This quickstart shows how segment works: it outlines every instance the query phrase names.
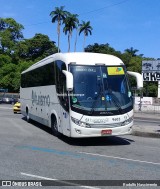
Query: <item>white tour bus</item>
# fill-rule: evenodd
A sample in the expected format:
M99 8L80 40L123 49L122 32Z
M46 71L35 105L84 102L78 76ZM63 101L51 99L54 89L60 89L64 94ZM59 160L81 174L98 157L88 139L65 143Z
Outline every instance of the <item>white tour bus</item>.
M38 62L21 73L21 86L20 90L21 110L22 114L26 116L27 122L31 119L50 127L51 127L54 135L63 134L70 137L95 137L130 134L132 130L133 120L133 100L128 81L127 74L136 77L137 83L137 88L143 87L142 75L138 73L126 71L125 65L122 60L112 55L93 53L56 53Z

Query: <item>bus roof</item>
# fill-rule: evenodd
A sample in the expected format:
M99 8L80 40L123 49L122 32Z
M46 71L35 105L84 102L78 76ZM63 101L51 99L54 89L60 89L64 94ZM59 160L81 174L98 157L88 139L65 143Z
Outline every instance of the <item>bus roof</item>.
M27 72L42 66L46 64L50 63L57 60L60 60L66 63L66 65L73 63L79 65L94 65L98 64L109 65L121 65L125 64L122 61L122 60L115 56L107 54L96 53L86 52L71 52L69 53L57 53L49 56L36 63L31 66L26 70L21 73L23 73Z

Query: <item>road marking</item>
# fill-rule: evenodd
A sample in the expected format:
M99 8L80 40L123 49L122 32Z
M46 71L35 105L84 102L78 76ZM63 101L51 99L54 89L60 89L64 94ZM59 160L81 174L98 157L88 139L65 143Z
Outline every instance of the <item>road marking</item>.
M77 184L67 181L60 180L47 177L40 176L26 173L22 172L21 171L21 175L32 177L46 180L52 180L62 184L64 184L64 186L67 185L77 186L82 188L95 189L100 189L100 188L88 186L82 186L78 184Z
M55 179L41 176L30 174L21 172L21 175L30 176L28 177L33 177L46 180L53 180L57 181L59 179Z
M9 107L1 107L0 105L0 109L13 109Z
M160 163L157 163L145 161L137 160L125 158L113 156L109 156L105 155L97 154L85 152L78 152L78 153L90 155L95 156L103 157L117 159L131 161L142 163L151 164L156 165L160 165Z
M139 160L126 158L113 156L106 155L100 154L91 153L87 152L76 152L76 153L65 151L61 151L52 149L42 148L31 146L19 146L18 148L30 149L32 150L45 152L52 153L58 155L71 156L75 158L80 158L84 157L90 160L97 160L97 157L93 158L93 156L101 157L110 158L116 159L129 161L143 163L155 165L160 165L160 163L156 163L152 162ZM91 156L86 157L83 155L89 155Z
M51 149L38 147L32 146L17 146L17 148L22 149L27 149L35 151L38 151L46 153L47 151L47 153L51 153L55 154L59 156L72 157L77 159L81 159L84 158L90 160L96 160L98 159L92 156L88 156L84 154L81 154L77 152L63 151L55 149Z

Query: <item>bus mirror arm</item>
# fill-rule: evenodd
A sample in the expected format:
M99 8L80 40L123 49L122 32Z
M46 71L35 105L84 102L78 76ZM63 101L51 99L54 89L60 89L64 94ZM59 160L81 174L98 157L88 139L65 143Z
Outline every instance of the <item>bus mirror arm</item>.
M128 74L136 78L137 85L137 89L142 89L143 87L143 76L139 73L135 72L127 71Z
M66 90L68 91L72 91L73 89L73 77L72 73L65 70L62 70L62 71L66 77Z

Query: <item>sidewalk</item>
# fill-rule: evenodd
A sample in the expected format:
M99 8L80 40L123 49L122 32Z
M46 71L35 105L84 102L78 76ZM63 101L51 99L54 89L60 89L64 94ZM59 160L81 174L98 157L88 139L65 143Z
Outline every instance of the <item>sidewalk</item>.
M140 118L144 120L146 119L147 120L152 119L152 121L159 121L159 124L155 125L152 125L152 122L150 126L145 126L145 124L143 123L139 125L136 124L138 123L134 123L132 135L139 136L147 137L160 138L160 114L146 113L139 112L135 112L134 115L135 120L136 118Z

